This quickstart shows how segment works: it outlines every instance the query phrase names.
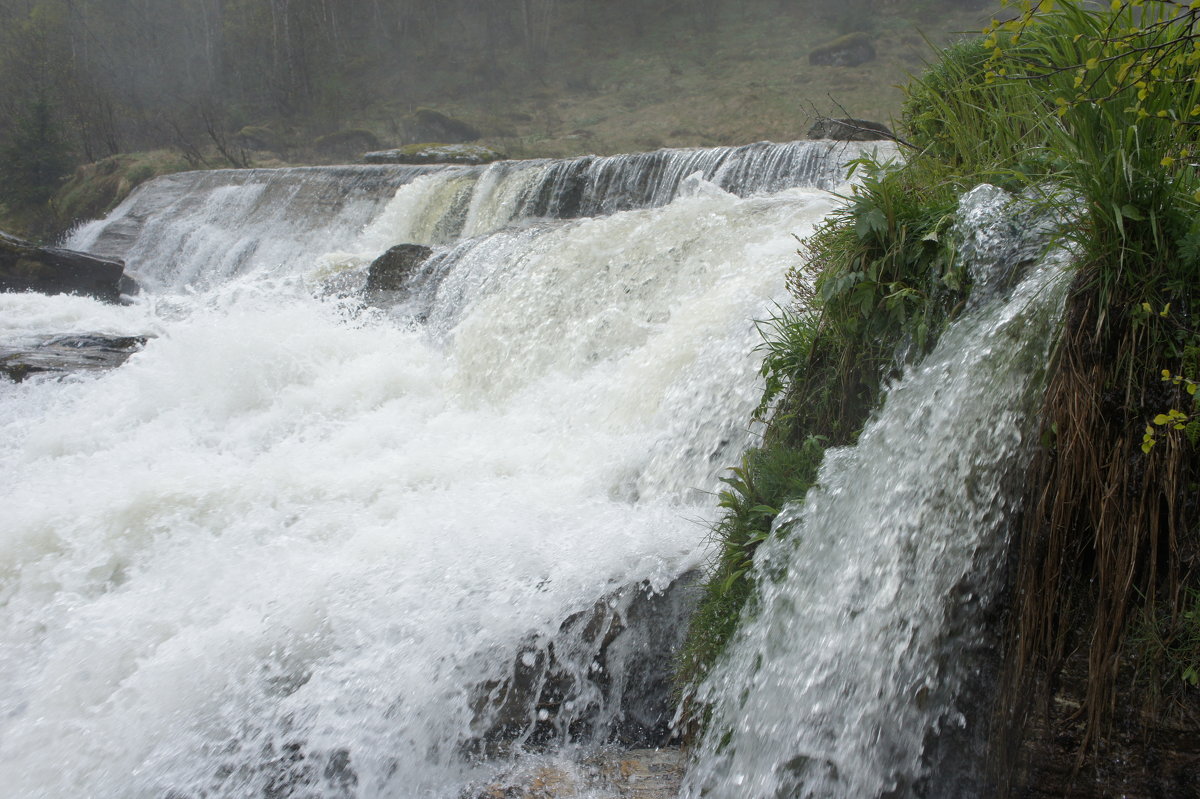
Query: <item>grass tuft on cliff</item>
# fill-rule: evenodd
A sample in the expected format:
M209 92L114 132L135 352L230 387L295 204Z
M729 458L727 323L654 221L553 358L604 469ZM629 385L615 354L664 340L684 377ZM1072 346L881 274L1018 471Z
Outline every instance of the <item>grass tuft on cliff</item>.
M1077 247L1077 273L1043 411L1041 445L1029 473L1023 526L1014 545L1013 602L997 741L1026 741L999 752L1007 790L1017 791L1043 774L1028 741L1039 736L1074 749L1076 781L1085 765L1120 756L1136 769L1140 756L1129 729L1200 725L1200 640L1196 600L1200 586L1200 232L1200 181L1196 166L1200 119L1200 10L1164 2L1117 2L1105 10L1077 4L1024 5L1006 22L993 21L978 39L953 46L906 88L901 134L912 146L901 165L859 163L865 174L842 210L802 246L801 261L790 276L794 304L763 324L765 394L758 413L767 423L762 442L734 471L720 500L727 513L714 531L719 549L678 670L685 701L754 607L754 551L771 533L775 510L802 501L825 446L853 443L889 374L930 347L970 288L957 267L947 227L960 193L986 181L1071 208L1078 221L1061 235ZM1075 716L1038 713L1060 695L1081 709ZM692 706L693 731L704 722L704 708ZM1067 682L1081 686L1076 697L1061 694ZM1150 686L1134 677L1155 674Z

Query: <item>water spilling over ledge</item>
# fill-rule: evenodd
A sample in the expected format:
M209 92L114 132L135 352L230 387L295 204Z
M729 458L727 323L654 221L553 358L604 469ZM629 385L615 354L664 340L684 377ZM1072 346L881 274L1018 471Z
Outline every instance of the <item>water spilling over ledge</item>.
M701 564L717 475L753 437L745 422L757 400L754 324L780 299L796 241L825 216L837 199L805 182L788 153L816 153L811 182L827 186L859 146L800 143L561 163L539 162L467 169L362 168L198 173L162 178L143 187L107 220L80 229L71 245L120 255L147 290L129 307L102 306L75 297L1 296L0 329L11 340L86 332L147 338L144 349L107 375L0 385L0 498L5 530L0 551L0 783L19 796L456 796L465 784L484 784L518 743L555 748L658 735L672 710L662 693L651 708L645 652L666 658L688 603L652 597ZM334 276L355 272L392 244L420 241L425 230L437 269L416 315L402 303L383 311L321 288ZM563 175L620 175L591 196L616 198L600 216L560 219L533 200ZM653 627L642 626L644 607L660 608Z
M889 389L884 404L853 447L828 450L817 481L802 505L785 506L775 523L779 536L758 553L762 590L731 648L701 688L700 699L713 707L712 721L684 793L690 797L947 797L988 795L980 755L987 738L987 711L964 696L996 657L995 632L981 624L993 610L1007 548L1007 526L1018 505L1021 473L1031 454L1037 411L1067 289L1068 252L1056 248L1043 257L1049 228L1026 211L1023 225L1009 195L986 184L963 196L959 212L962 249L976 287L966 315L951 325L932 352Z

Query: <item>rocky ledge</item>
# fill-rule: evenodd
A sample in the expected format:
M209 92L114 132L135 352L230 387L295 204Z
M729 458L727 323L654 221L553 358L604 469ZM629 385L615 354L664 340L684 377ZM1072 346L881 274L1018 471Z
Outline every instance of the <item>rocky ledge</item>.
M74 335L53 338L26 346L16 347L0 345L0 377L19 382L34 373L49 373L62 374L81 371L99 371L118 367L144 346L146 339L142 337L114 337L94 335Z
M505 159L506 155L500 152L484 146L471 144L456 144L425 143L409 145L401 148L366 153L363 157L364 162L370 164L450 164L479 165Z
M48 294L74 294L94 297L101 300L114 303L119 302L123 289L129 294L129 281L124 275L124 263L119 260L104 258L72 250L53 247L42 247L0 232L0 291L9 292L31 291Z

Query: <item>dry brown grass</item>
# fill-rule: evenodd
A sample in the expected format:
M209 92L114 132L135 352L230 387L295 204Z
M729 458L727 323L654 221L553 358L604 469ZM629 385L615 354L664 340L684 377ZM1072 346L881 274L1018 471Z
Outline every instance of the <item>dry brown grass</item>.
M1096 757L1098 746L1111 737L1115 721L1130 716L1134 709L1164 699L1156 686L1135 685L1133 667L1148 655L1130 642L1130 633L1141 619L1176 618L1184 610L1185 584L1199 576L1184 540L1197 534L1196 502L1187 500L1200 470L1195 448L1181 434L1163 435L1147 454L1141 447L1147 416L1170 405L1185 407L1183 394L1146 368L1162 357L1149 326L1137 324L1115 304L1101 304L1086 272L1079 277L1045 402L1043 430L1050 445L1042 447L1028 476L1026 509L1017 557L1008 667L1000 704L1006 710L1010 742L1019 740L1025 727L1045 723L1055 702L1062 706L1059 681L1066 664L1086 654L1086 671L1075 711L1060 721L1060 728L1074 725L1080 730L1075 765L1076 774ZM1016 757L1011 748L1001 757Z

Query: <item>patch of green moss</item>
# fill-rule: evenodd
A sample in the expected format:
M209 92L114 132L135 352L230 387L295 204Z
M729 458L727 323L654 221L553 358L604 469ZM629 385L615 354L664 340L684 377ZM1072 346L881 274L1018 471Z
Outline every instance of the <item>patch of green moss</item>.
M188 169L187 161L170 151L153 151L142 153L120 154L78 167L73 174L55 194L50 203L56 228L65 230L83 221L101 217L125 199L136 186L154 177Z

